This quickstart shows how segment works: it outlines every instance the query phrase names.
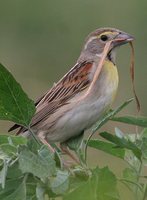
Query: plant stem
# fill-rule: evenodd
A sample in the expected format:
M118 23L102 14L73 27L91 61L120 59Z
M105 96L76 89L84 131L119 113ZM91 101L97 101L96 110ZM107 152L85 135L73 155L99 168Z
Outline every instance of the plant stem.
M141 186L140 184L139 186L139 184L129 180L125 179L117 179L123 183L126 182L130 183L134 185L138 188L139 188L142 193L143 191L143 190Z
M27 127L28 130L31 134L34 140L37 144L41 145L41 142L39 140L30 127Z
M144 195L142 200L146 200L147 198L147 183L145 187Z
M140 164L137 174L137 180L136 180L138 184L140 176L141 175L142 167L142 162L140 162ZM140 200L138 198L138 186L136 186L135 195L136 200Z

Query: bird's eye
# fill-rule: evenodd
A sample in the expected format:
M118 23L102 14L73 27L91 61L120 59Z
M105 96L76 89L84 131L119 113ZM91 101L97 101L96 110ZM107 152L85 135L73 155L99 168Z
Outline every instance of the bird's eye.
M107 41L108 40L108 36L106 35L101 35L100 39L103 41Z

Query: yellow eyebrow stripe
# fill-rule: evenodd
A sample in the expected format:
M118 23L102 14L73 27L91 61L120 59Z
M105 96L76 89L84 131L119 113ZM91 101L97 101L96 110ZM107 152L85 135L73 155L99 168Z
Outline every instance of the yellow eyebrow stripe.
M111 35L109 34L114 35L118 34L118 32L116 32L106 31L108 32L104 32L99 35L97 35L97 38L99 38L103 35Z

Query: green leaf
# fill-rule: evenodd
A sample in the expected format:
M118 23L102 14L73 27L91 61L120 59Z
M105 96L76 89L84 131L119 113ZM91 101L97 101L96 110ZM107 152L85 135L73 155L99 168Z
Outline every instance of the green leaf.
M100 119L96 125L92 130L92 131L89 136L86 142L85 149L85 153L84 151L85 157L85 161L87 158L87 147L88 143L95 132L99 129L107 122L112 118L125 107L131 102L134 100L132 99L130 99L126 101L117 108L115 110L111 110L107 113Z
M26 199L29 200L37 200L36 193L37 187L36 189L37 185L37 181L38 182L35 178L34 176L30 175L28 175L28 177L26 181L26 197L27 195ZM39 200L41 200L40 198Z
M17 162L13 163L13 164L9 166L7 173L7 179L18 179L22 177L23 175L20 169L19 168L18 162Z
M142 140L141 148L143 156L143 158L147 160L147 138L145 137L143 137Z
M115 135L113 135L107 132L103 132L99 134L100 136L117 145L116 148L117 146L121 148L125 148L131 150L132 150L132 151L136 157L140 160L141 160L142 153L140 149L134 144L136 143L130 142L132 141L125 139L123 136L122 138L118 137Z
M8 165L7 161L4 161L3 167L1 171L0 172L0 183L3 189L4 189L5 185L6 177L7 175Z
M80 134L80 135L70 139L66 142L67 145L71 150L78 151L79 148L81 148L83 140L84 134Z
M63 194L68 190L69 186L69 173L67 171L63 171L59 170L57 172L57 176L51 180L51 187L52 191L56 194Z
M137 194L137 196L139 197L136 199L142 199L142 196L144 192L143 189L143 185L139 183L141 182L138 181L138 175L136 171L134 169L130 168L126 168L125 170L124 168L123 175L123 179L121 179L121 182L125 183L128 187L129 189L133 191L135 199ZM137 193L136 192L137 190Z
M6 144L4 143L16 146L19 145L23 145L27 144L27 138L23 136L17 136L6 134L0 134L0 144Z
M15 146L22 145L26 145L28 140L27 139L26 137L22 136L10 136L10 134L8 138L9 144L11 144Z
M83 168L78 166L74 168L71 172L71 176L69 177L70 181L70 186L69 190L73 190L79 187L84 184L85 184L85 180L86 181L91 177L92 173L90 169L88 170L87 168Z
M17 179L17 183L16 181L15 185L13 181L9 181L9 184L6 185L6 189L1 191L0 192L0 199L3 200L14 200L12 199L19 200L26 200L26 190L25 177L22 182L18 185L19 181Z
M114 110L109 111L101 120L99 120L96 126L92 131L94 133L95 132L109 120L111 119L119 112L131 102L134 100L132 99L130 99L126 101L117 108Z
M147 138L147 128L144 128L142 132L141 133L141 138Z
M138 176L135 171L134 169L130 168L125 168L123 171L123 177L127 182L127 180L135 183L137 182L137 177L138 179L137 175ZM127 183L132 186L132 184L134 188L134 185L129 182Z
M99 140L91 140L88 142L88 146L92 147L99 150L103 151L111 155L118 157L122 159L124 159L125 154L125 150L121 148L116 148L116 145L111 143L106 142Z
M142 132L140 136L140 141L139 139L140 147L142 152L144 164L147 166L147 128L145 128Z
M10 195L16 190L17 190L17 188L21 185L22 181L22 179L14 179L12 180L8 179L7 178L5 187L3 190L0 186L0 198L1 200L5 200L6 197Z
M120 117L114 117L110 119L113 121L115 121L125 123L139 126L143 127L147 127L147 117L138 116L140 117L136 116L124 116Z
M8 156L9 157L13 157L17 152L17 148L14 146L7 144L1 144L0 147L0 153Z
M27 145L28 149L34 153L37 153L40 148L41 145L37 142L35 142L37 141L33 139L35 138L29 138L28 142L27 140Z
M119 128L115 127L115 135L120 138L124 137L125 135Z
M82 184L78 184L80 185L74 190L71 191L73 192L68 193L64 196L63 200L84 200L82 199L87 200L98 200L96 192L97 182L98 177L97 176L93 176L93 177L86 181L85 180Z
M43 188L42 185L38 183L36 189L36 194L37 200L44 200L45 190L44 186Z
M119 198L116 186L117 183L115 175L106 167L105 167L101 169L96 168L95 170L94 170L91 178L85 182L80 186L73 191L66 195L65 196L63 199L66 200L88 200L119 200Z
M52 157L52 153L48 150L47 152L46 148L43 152L43 148L38 154L35 154L29 150L27 149L25 149L21 151L19 157L19 167L23 173L31 173L35 176L39 177L40 178L48 178L50 176L55 175L56 170L55 166L55 162Z
M119 199L118 192L116 187L117 185L117 181L115 175L107 168L109 167L105 167L102 169L97 169L93 172L95 173L98 173L98 179L97 192L97 196L99 200L117 200Z
M10 135L2 134L0 134L0 144L5 144L9 143L8 138Z
M147 184L145 184L144 189L144 193L143 200L147 200Z
M136 159L136 157L134 157L134 155L133 151L132 151L128 149L125 150L125 155L124 160L131 166L132 166L133 169L137 171L138 171L139 167L140 169L140 164L141 164L139 159Z
M16 136L4 135L0 135L0 158L5 160L7 156L7 159L14 157L16 157L16 152L17 154L18 148L16 148L20 145L28 144L27 143L27 138L26 138L22 136Z
M85 157L82 150L83 150L84 145L83 140L84 142L83 138L84 140L84 131L83 133L73 138L69 139L66 143L69 148L74 151L75 151L75 152L79 159L81 163L85 164Z
M28 126L31 120L31 119L35 112L35 109L34 102L28 98L28 97L24 92L21 87L16 81L9 71L1 64L0 65L0 119L3 120L9 120L21 125L26 126Z

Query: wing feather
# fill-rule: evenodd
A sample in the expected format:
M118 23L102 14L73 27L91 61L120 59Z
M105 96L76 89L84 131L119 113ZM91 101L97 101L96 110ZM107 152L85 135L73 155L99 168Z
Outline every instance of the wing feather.
M87 80L88 77L87 77L90 72L90 70L92 66L92 62L82 62L84 63L79 63L74 66L61 80L46 93L46 95L45 95L37 101L37 107L38 107L40 103L47 102L51 102L57 100L58 100L65 97L65 93L67 95L71 94L76 91L75 90L80 91L81 90L83 81Z
M89 76L88 76L91 70L93 62L82 62L84 63L79 63L74 66L63 78L48 91L41 97L35 102L36 108L36 112L33 118L31 123L31 127L35 126L36 125L47 118L52 114L57 111L60 107L68 103L68 102L72 97L88 87L90 83ZM26 130L22 128L22 127L16 124L14 126L9 129L9 131L11 131L15 129L20 127L20 130L17 132L19 133Z

